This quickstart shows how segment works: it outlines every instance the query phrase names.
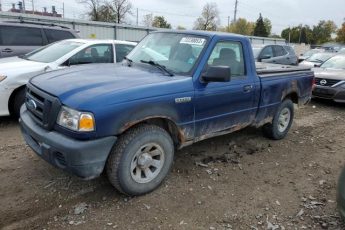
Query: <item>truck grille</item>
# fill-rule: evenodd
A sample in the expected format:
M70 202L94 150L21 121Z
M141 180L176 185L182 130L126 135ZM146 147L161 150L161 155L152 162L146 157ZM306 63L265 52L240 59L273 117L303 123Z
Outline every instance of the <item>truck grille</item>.
M52 129L54 125L61 105L58 99L36 88L30 84L27 85L27 90L25 102L27 108L30 113L31 117L34 119L37 124L44 128L48 130Z
M315 78L316 85L327 86L332 86L340 82L340 80L328 79L319 78Z

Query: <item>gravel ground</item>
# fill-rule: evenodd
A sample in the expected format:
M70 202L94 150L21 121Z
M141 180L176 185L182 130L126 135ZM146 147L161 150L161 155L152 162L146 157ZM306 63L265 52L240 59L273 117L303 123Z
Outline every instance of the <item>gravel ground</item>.
M337 178L345 161L345 105L321 101L314 101L307 106L296 110L296 117L289 135L282 141L273 141L263 137L260 130L249 128L232 134L203 141L177 152L172 173L159 189L145 196L129 198L117 193L107 181L105 176L91 181L83 181L51 166L35 155L23 142L18 123L10 118L0 118L0 229L189 229L345 229L345 225L340 219L335 202Z

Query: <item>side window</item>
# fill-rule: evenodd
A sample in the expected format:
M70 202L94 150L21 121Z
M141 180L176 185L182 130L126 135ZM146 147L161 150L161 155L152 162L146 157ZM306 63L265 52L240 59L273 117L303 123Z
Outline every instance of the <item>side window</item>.
M113 52L112 45L110 44L99 44L97 45L93 45L86 48L80 51L69 59L69 64L72 65L84 64L97 63L113 63Z
M124 58L134 47L133 45L119 44L115 44L116 56L116 62L121 62Z
M275 51L275 55L276 57L283 56L287 54L287 51L281 46L274 46Z
M229 66L231 70L231 75L234 76L241 76L245 75L245 68L243 56L243 51L242 46L240 42L222 41L223 42L218 42L214 48L209 58L208 63L209 66Z
M60 30L44 29L44 31L46 35L48 42L49 43L51 43L62 40L67 39L75 38L71 32L67 31Z
M2 41L2 45L15 46L41 46L43 45L43 41L41 31L41 29L39 28L21 27L11 26L2 26L1 29L1 36L0 40Z
M273 49L272 46L269 46L265 47L262 51L260 55L261 58L264 57L268 58L269 56L269 58L274 57Z

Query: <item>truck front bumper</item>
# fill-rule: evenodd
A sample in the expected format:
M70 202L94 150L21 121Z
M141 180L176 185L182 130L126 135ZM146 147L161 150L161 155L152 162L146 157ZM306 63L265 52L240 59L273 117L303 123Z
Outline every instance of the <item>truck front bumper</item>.
M85 141L77 140L71 138L63 135L55 131L48 131L42 128L33 121L29 114L24 104L21 109L20 122L22 133L26 142L34 151L38 155L51 164L85 179L91 179L99 176L103 171L106 161L111 150L117 139L115 136L112 136L98 139Z

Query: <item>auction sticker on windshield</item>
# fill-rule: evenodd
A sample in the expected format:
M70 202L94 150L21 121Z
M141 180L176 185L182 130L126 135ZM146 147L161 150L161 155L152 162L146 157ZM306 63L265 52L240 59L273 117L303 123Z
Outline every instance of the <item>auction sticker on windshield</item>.
M181 44L185 44L196 45L203 46L205 42L205 39L204 38L192 37L183 37L180 42Z

